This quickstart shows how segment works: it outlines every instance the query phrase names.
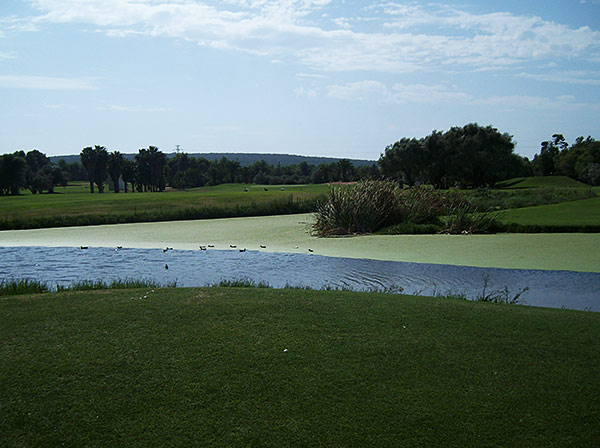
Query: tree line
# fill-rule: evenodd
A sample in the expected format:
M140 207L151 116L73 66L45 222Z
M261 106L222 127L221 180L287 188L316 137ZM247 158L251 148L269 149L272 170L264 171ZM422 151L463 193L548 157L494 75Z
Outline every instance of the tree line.
M23 151L17 151L11 154L5 154L0 157L0 195L14 195L19 194L20 189L26 188L30 190L33 194L45 192L53 193L56 186L63 186L67 185L69 168L66 164L55 164L51 163L49 157L35 149L26 153Z
M238 161L223 158L211 161L201 157L192 157L182 152L169 159L157 147L141 148L131 161L117 151L109 152L105 147L97 145L94 147L87 147L82 150L80 156L90 187L90 192L103 192L106 181L110 178L114 192L118 193L120 189L119 180L123 181L124 191L162 191L168 186L178 189L182 189L231 183L262 184L270 185L324 183L329 182L348 182L381 175L376 165L355 167L349 160L344 159L328 164L312 165L305 162L285 166L270 164L262 160L243 167Z
M515 154L512 136L506 133L500 133L497 129L490 126L483 127L473 123L462 127L454 127L446 132L433 131L430 135L420 139L412 138L404 138L386 147L378 162L383 175L389 178L397 179L410 186L418 184L430 184L437 188L445 189L450 187L471 188L492 186L499 181L516 177L564 175L591 185L600 185L600 143L591 137L578 137L573 145L569 146L562 134L554 134L551 140L541 142L540 152L534 156L533 160Z
M532 166L533 170L536 175L564 175L585 183L592 185L600 185L600 142L589 136L586 138L578 137L573 145L569 145L562 134L553 134L552 139L541 143L540 153L535 155L532 161Z
M454 127L445 132L435 131L423 138L404 138L386 147L376 164L369 166L356 166L347 159L315 165L304 162L285 166L269 164L264 159L243 167L238 161L225 158L211 161L182 153L169 158L155 146L139 149L132 160L117 151L110 152L103 146L85 147L80 154L81 163L67 163L62 159L55 165L39 150L21 151L0 156L0 195L17 195L20 189L27 188L33 193L54 192L55 186L62 186L73 180L88 180L91 193L103 193L109 179L114 192L119 193L122 185L125 192L163 191L167 186L178 189L233 183L277 185L343 182L382 178L395 179L409 186L427 184L443 189L454 187L469 188L493 186L496 182L510 178L537 175L564 175L592 185L600 185L600 143L591 137L578 137L573 145L569 145L562 134L554 134L551 140L541 142L540 153L535 155L532 161L515 153L511 134L499 132L496 128L472 123L462 127Z

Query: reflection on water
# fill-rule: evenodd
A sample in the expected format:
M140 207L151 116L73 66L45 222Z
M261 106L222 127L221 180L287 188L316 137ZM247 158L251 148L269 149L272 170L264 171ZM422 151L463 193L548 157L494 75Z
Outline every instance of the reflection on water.
M336 288L345 287L362 290L403 288L404 292L431 295L439 293L464 293L471 299L481 292L488 278L487 291L498 290L507 286L513 295L528 286L529 290L521 298L529 305L600 311L600 273L486 268L327 257L317 255L227 251L189 251L177 250L93 248L86 249L59 247L0 247L0 279L27 278L59 285L66 285L79 280L151 279L164 284L176 281L178 286L203 286L213 284L225 279L248 279L258 282L265 282L274 287L295 286L307 286L317 289L328 287Z

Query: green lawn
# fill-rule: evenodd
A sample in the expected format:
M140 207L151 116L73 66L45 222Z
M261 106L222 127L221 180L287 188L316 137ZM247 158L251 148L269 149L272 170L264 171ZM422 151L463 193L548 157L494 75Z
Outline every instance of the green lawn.
M185 190L170 190L158 193L116 193L110 192L90 194L86 184L82 182L56 189L56 194L34 195L28 192L18 196L0 198L0 221L25 223L22 227L45 227L55 225L97 224L123 222L156 221L168 219L190 219L206 217L212 217L210 210L216 210L215 216L224 217L230 216L217 210L232 210L237 207L253 208L262 207L268 215L269 205L289 201L294 202L314 199L327 191L328 185L296 185L276 186L229 184ZM279 208L274 207L274 214L281 213ZM8 224L4 228L21 228ZM54 219L63 220L64 224L60 221L53 223ZM207 208L209 212L198 212ZM123 220L113 219L120 216ZM243 191L246 186L249 191Z
M496 188L510 189L533 188L556 187L556 188L571 187L590 187L587 185L565 176L536 176L534 177L523 177L510 179L496 183Z
M276 186L250 185L246 186L249 191L245 193L243 184L224 184L212 187L204 187L185 190L172 190L154 193L116 193L110 192L90 194L87 185L83 183L76 183L67 187L58 187L55 194L37 194L25 193L19 196L0 197L0 217L10 217L16 215L23 217L45 214L117 213L136 209L140 211L149 210L210 206L226 206L245 205L253 202L260 203L287 198L291 194L297 199L307 199L327 191L327 185L308 185Z
M207 289L147 289L54 293L0 298L0 392L0 446L252 446L561 447L596 447L600 438L600 313L365 293L259 289L211 288Z
M548 227L581 228L582 230L586 227L600 231L600 197L548 205L512 209L500 212L500 218L503 223L516 224L522 226L532 226Z

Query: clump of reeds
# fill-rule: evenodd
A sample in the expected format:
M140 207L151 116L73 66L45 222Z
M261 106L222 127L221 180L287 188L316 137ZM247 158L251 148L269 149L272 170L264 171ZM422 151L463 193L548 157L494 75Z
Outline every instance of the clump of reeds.
M270 288L270 285L266 282L261 281L257 282L248 278L240 278L236 279L223 279L216 283L209 286L216 287L223 287L246 288Z
M443 233L456 234L473 234L490 233L499 229L499 223L497 213L493 212L477 212L475 207L465 200L462 200L453 204L448 208L446 216L442 217L442 221Z
M370 233L392 223L399 213L397 194L399 189L395 184L385 181L364 180L352 185L331 186L326 200L318 204L316 214L316 220L313 226L314 232L321 236L365 233Z
M0 281L0 295L12 295L31 294L47 292L50 290L46 283L37 280L25 279L9 279Z
M80 291L93 290L116 289L126 289L149 288L174 287L177 286L175 282L164 285L152 280L144 279L116 279L108 282L100 280L84 280L72 283L66 286L57 285L57 291Z

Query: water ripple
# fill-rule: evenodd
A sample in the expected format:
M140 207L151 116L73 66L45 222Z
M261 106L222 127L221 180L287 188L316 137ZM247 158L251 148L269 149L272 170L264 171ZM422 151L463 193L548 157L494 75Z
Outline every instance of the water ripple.
M80 280L149 279L162 283L176 282L180 286L206 286L227 279L247 279L257 282L265 282L275 287L283 287L287 285L306 286L318 289L325 287L361 290L397 290L401 287L404 292L431 295L450 293L464 294L471 298L481 293L487 281L487 292L508 287L513 295L528 286L529 291L522 297L529 305L559 307L600 311L600 274L580 272L485 268L328 257L310 254L268 253L253 251L193 251L150 249L89 248L84 250L70 247L0 247L0 279L27 278L46 282L51 285L67 285Z

